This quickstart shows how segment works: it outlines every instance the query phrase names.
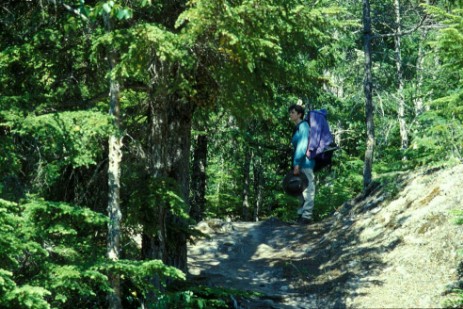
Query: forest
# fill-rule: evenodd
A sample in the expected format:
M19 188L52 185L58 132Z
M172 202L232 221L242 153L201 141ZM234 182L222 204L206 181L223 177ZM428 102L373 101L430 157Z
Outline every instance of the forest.
M4 0L0 5L0 308L227 308L223 299L228 292L191 285L187 279L187 242L201 235L193 226L207 217L249 222L275 217L284 221L294 220L298 200L282 191L281 180L292 164L290 142L293 126L288 117L288 106L300 101L309 109L328 109L330 126L338 146L332 166L316 174L315 220L326 218L343 203L377 182L386 183L392 192L396 173L424 166L449 166L463 163L463 1L453 0L132 0Z

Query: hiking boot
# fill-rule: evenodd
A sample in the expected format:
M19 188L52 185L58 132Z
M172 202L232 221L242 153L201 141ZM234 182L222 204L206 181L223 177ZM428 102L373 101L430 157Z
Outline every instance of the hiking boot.
M314 222L312 218L307 218L301 217L298 219L298 223L302 225L308 225L314 223Z

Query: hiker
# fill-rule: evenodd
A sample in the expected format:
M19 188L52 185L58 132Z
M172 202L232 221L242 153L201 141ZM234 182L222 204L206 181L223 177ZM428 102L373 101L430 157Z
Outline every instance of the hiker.
M313 222L313 214L315 190L314 175L313 170L315 166L315 162L313 159L309 159L306 155L309 141L310 128L307 121L303 121L304 113L304 108L300 105L293 104L288 108L290 120L295 124L291 141L293 148L292 166L294 175L298 175L302 173L307 177L308 185L299 197L302 206L297 210L299 217L298 221L303 224L309 224Z

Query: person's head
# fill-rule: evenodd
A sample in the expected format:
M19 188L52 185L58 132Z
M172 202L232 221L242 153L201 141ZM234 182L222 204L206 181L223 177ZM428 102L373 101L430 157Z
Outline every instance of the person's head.
M297 123L303 119L304 113L304 109L301 105L293 104L288 109L288 111L290 116L290 120L294 122L295 123Z

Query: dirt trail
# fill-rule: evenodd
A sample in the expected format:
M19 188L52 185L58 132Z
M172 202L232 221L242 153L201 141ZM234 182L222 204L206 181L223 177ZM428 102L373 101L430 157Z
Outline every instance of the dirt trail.
M443 306L444 295L451 285L462 284L463 271L457 251L463 248L463 228L452 223L452 209L462 209L463 191L459 188L463 178L463 164L451 169L424 172L413 175L404 175L396 180L399 193L391 199L382 187L372 187L368 193L346 203L330 219L308 226L292 225L273 219L260 222L227 222L212 220L199 223L198 228L212 237L208 240L202 239L189 246L189 271L192 278L203 284L262 292L267 296L250 301L239 299L232 300L234 308L434 308Z

